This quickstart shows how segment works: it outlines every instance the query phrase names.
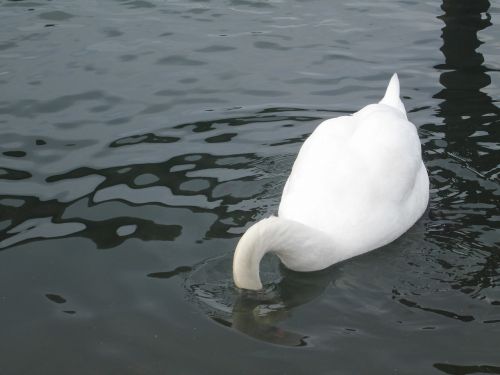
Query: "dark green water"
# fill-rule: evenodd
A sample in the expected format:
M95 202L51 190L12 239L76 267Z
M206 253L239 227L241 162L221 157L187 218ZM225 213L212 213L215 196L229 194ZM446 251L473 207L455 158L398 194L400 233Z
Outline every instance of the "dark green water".
M323 0L202 0L0 1L0 374L500 374L500 251L499 180L500 10L497 4L482 0L335 2ZM317 273L301 274L285 270L271 257L263 262L266 291L258 295L240 294L231 281L231 257L238 238L247 226L277 210L281 191L299 147L321 120L354 111L380 99L392 72L399 72L408 117L417 125L432 186L429 210L411 230L389 246Z

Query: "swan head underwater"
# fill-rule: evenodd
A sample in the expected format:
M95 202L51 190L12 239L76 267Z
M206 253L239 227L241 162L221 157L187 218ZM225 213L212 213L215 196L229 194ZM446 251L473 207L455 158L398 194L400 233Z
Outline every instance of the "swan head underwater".
M357 256L390 243L409 229L424 213L428 203L429 193L429 181L427 172L422 160L420 142L415 126L408 121L404 105L400 99L399 77L394 73L389 83L384 97L379 103L367 105L356 113L323 121L306 140L300 150L284 188L277 216L266 218L252 225L239 240L233 259L233 276L236 286L243 289L256 290L262 289L259 271L260 261L266 253L271 252L278 256L283 264L291 270L304 272L317 271L349 258Z

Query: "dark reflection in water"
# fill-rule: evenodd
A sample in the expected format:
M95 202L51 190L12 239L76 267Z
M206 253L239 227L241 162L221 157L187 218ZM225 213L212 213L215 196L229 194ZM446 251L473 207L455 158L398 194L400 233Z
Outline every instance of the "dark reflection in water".
M279 322L284 322L291 317L293 310L311 301L320 296L332 281L333 276L330 269L306 274L291 271L280 265L278 268L276 259L269 263L265 261L262 275L271 279L264 285L263 291L255 292L236 289L232 283L231 266L232 258L217 258L201 264L191 269L183 268L181 272L191 272L185 275L186 289L190 298L197 302L203 311L215 321L253 338L275 344L287 346L307 346L307 336L279 326ZM155 273L147 276L154 277L165 274L167 278L180 273L178 269L171 272Z
M491 84L491 79L488 73L491 69L484 65L484 57L478 50L482 43L478 38L478 33L482 30L491 26L491 17L488 12L490 5L489 1L485 0L471 2L467 1L451 1L444 1L442 7L445 13L441 18L446 25L442 30L443 45L441 50L445 58L445 62L435 67L441 71L440 82L445 88L434 96L441 99L438 115L443 118L443 122L446 145L445 150L462 158L467 166L484 178L498 180L499 176L498 163L498 152L491 141L500 137L500 131L497 127L500 115L500 110L493 102L492 98L480 90Z
M478 35L479 31L491 26L491 17L488 12L490 5L489 1L444 1L442 7L445 12L440 18L446 24L442 30L443 45L441 49L446 62L435 67L441 71L440 82L444 87L435 97L441 99L438 114L443 120L442 126L425 125L424 129L443 134L429 155L440 160L443 151L448 158L448 168L431 164L431 171L437 195L431 214L435 223L429 228L440 245L448 247L466 255L472 255L471 252L482 252L481 260L472 272L456 274L452 286L476 298L484 299L493 305L499 304L498 297L488 296L483 293L497 287L500 274L500 255L496 245L500 244L498 236L499 225L494 212L498 209L499 182L498 146L494 140L499 138L499 125L500 111L489 95L481 91L492 82L488 72L493 70L484 65L484 57L478 50L481 44ZM441 260L442 269L452 269L457 264Z
M257 201L262 194L262 185L273 197L279 194L279 185L271 185L271 175L263 177L262 172L276 176L275 170L284 175L281 169L282 164L291 163L292 159L263 158L253 153L217 155L207 153L187 154L180 153L160 163L136 164L99 169L83 167L44 178L44 182L27 184L23 190L30 194L43 183L44 195L53 199L18 194L4 195L5 199L0 200L0 207L12 221L4 230L4 238L0 237L0 249L29 241L73 235L89 238L100 248L112 248L129 239L174 241L181 233L181 225L163 225L131 213L135 207L151 204L157 206L185 208L193 212L208 212L216 214L218 218L206 232L204 238L234 238L231 228L238 228L248 223L258 210L267 209L263 201ZM221 134L213 136L223 129L261 123L272 124L308 123L319 118L312 116L291 115L285 111L300 112L304 109L292 108L268 108L255 115L185 123L173 127L198 134L207 143L230 142L236 134L225 131ZM179 137L157 135L153 132L116 139L108 145L111 149L138 146L145 147L156 144L166 148L168 144L179 141ZM126 206L127 216L113 217L97 214L102 220L89 220L87 216L97 216L90 213L110 206L113 202ZM34 178L30 174L5 168L3 179L16 180ZM75 200L73 196L80 192L74 187L77 182L95 185L93 192ZM276 146L303 141L307 134L301 134L292 138L283 140ZM253 202L244 209L235 208L243 201ZM123 227L136 227L124 236ZM16 206L11 204L12 199L20 203ZM256 170L264 168L260 174L256 174ZM12 185L5 185L14 193ZM52 140L51 146L60 146ZM185 151L182 145L178 151Z
M480 365L468 365L470 366L464 365L463 366L441 363L437 363L433 366L439 370L446 374L458 375L481 374L500 374L500 366Z

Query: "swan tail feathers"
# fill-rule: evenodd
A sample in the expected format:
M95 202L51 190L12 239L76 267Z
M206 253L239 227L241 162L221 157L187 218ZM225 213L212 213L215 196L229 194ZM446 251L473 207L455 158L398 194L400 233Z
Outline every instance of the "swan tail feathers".
M386 92L383 98L379 103L383 104L388 105L401 111L406 115L406 110L400 98L400 86L398 77L397 73L394 73L387 87Z

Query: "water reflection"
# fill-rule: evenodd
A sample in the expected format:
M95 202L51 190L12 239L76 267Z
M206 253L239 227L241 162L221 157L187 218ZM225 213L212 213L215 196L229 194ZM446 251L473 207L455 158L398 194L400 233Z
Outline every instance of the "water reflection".
M430 213L433 222L429 226L429 240L437 243L441 248L453 250L457 254L452 261L437 260L446 274L453 264L462 264L475 271L465 273L455 272L452 287L476 298L484 299L494 305L498 301L491 289L497 285L500 266L500 257L494 244L498 228L494 213L497 208L499 192L498 177L500 170L497 157L498 145L491 141L499 137L498 124L500 111L494 103L493 99L482 90L491 83L490 70L484 63L484 57L478 50L481 44L478 33L491 25L491 17L488 12L490 5L489 1L444 0L442 6L444 13L440 18L445 24L442 30L443 45L441 49L446 61L435 67L441 71L440 82L444 87L435 97L441 99L438 114L442 119L442 125L425 125L424 129L443 136L426 147L431 158L429 165L437 196L433 200L433 208ZM439 167L435 161L439 160Z
M54 139L41 140L36 137L24 137L14 134L10 135L8 147L17 147L22 137L23 148L28 148L35 144L45 149L28 154L26 168L34 173L8 168L0 169L0 185L4 199L0 201L0 208L11 221L2 223L0 235L0 249L35 240L73 236L87 237L101 248L114 248L130 238L148 240L173 241L180 235L182 224L176 223L174 212L178 207L194 213L204 212L216 215L216 219L207 229L203 238L232 238L249 222L260 213L270 211L274 200L280 194L280 184L286 176L284 172L293 160L287 153L269 156L258 155L253 144L268 140L268 133L285 126L290 137L275 145L276 150L289 144L300 142L309 132L303 129L319 117L303 115L304 109L276 107L259 109L252 114L181 123L172 127L184 137L147 132L115 138L106 145L108 153L99 152L98 157L93 159L93 164L99 164L100 156L104 165L86 166L78 165L78 158L73 157L60 173L55 172L66 163L61 163L61 156L67 152L68 142ZM89 153L88 148L98 148L99 141L79 141L72 151L75 155ZM141 212L143 207L156 212L163 211L161 217L170 216L166 223ZM185 153L187 146L180 144L187 139L198 147L199 153ZM141 159L146 155L149 162L139 162L134 155ZM21 203L15 207L8 202L17 199ZM253 139L234 139L248 136ZM238 126L238 133L231 131ZM151 151L157 144L156 153ZM40 162L43 168L36 168Z
M441 50L445 58L445 62L435 67L442 71L439 82L445 87L434 96L442 100L439 106L438 116L442 117L444 128L438 130L444 131L446 144L445 148L448 153L456 155L460 158L470 167L479 172L480 176L487 178L494 178L498 176L498 160L495 152L490 152L496 148L491 141L499 136L499 129L493 125L499 120L500 110L493 102L492 98L481 90L491 84L491 79L488 73L490 69L484 65L484 57L478 50L482 43L479 39L478 34L481 30L491 26L491 17L488 12L490 5L488 0L471 1L461 0L445 0L442 5L442 9L446 12L440 17L445 24L442 33L443 44Z
M445 363L437 363L433 366L439 370L446 374L455 375L482 374L500 374L500 366L490 365L457 365Z
M282 266L280 268L282 279L270 289L261 294L247 291L240 291L232 309L232 328L249 336L271 343L288 346L306 346L308 335L281 328L277 324L290 318L294 309L310 302L321 295L332 280L330 269L306 274L291 271Z
M52 176L46 179L50 183L43 185L18 180L29 177L18 176L10 169L3 178L11 180L10 185L4 182L4 193L11 193L0 200L0 207L6 216L12 219L10 225L4 229L4 239L0 238L0 248L7 248L21 242L45 238L56 238L73 234L89 238L101 248L108 248L117 246L127 238L133 237L152 240L174 240L180 233L180 226L175 224L176 219L167 220L169 225L153 221L150 215L140 213L140 206L152 206L169 208L180 207L196 212L203 211L217 212L221 220L227 217L227 206L220 205L236 198L240 201L251 198L256 194L256 190L243 192L242 188L248 190L249 184L237 186L233 180L241 176L241 171L224 166L220 168L219 163L225 165L224 157L194 154L175 157L165 162L156 164L142 164L103 169L80 168L62 175ZM238 154L241 162L235 166L252 169L254 156ZM135 224L136 230L123 236L121 227ZM38 190L38 197L21 195L23 191L30 192ZM256 178L255 173L247 173L245 180L250 182ZM179 168L187 162L193 167L185 169ZM219 171L217 179L212 171ZM222 225L222 229L232 226ZM203 174L204 166L208 172ZM226 229L219 233L227 233Z
M310 273L302 273L290 271L280 264L275 258L267 257L263 260L261 274L268 282L264 282L264 290L257 292L236 289L233 284L231 272L231 257L225 257L208 260L190 269L183 268L186 290L192 300L197 303L208 316L218 323L231 328L250 337L263 341L284 346L307 346L307 333L300 333L286 327L286 322L297 308L310 302L320 296L331 282L333 277L331 269ZM180 273L176 271L158 273L147 275L153 277L169 278Z

